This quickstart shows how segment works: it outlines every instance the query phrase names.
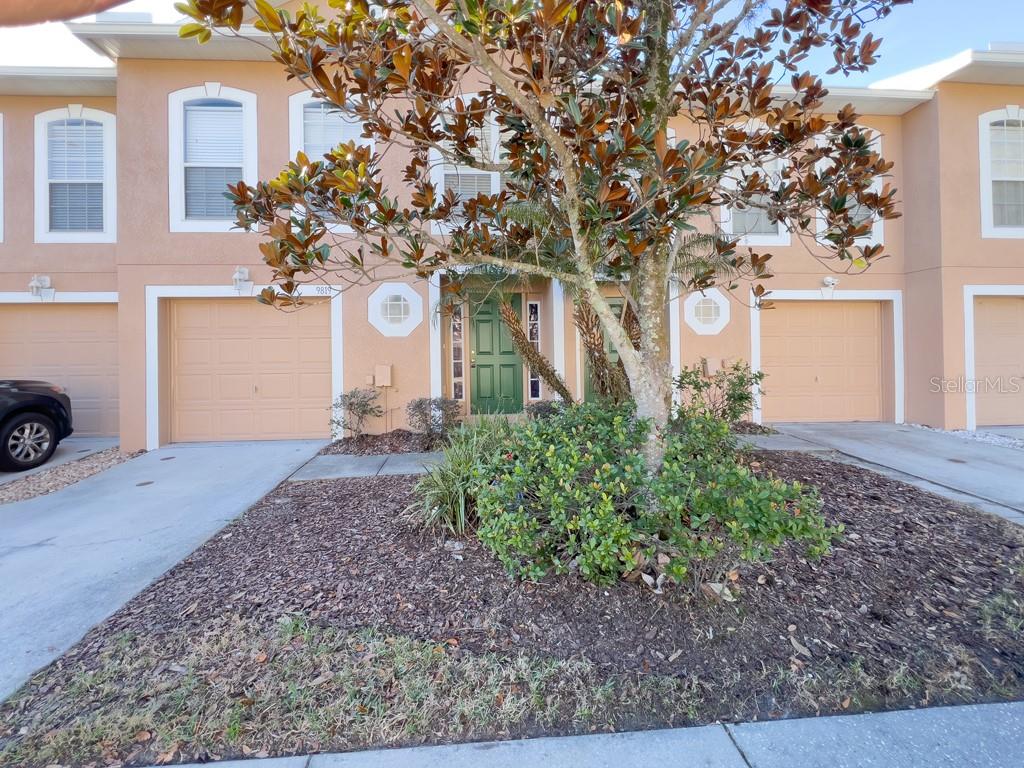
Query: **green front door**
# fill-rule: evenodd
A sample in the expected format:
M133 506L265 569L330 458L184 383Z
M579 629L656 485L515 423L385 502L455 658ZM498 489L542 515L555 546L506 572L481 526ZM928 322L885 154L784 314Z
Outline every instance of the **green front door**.
M523 412L523 363L512 342L509 332L501 318L497 299L493 297L471 300L471 414L513 414ZM522 306L521 297L516 295L512 297L512 305L521 317Z

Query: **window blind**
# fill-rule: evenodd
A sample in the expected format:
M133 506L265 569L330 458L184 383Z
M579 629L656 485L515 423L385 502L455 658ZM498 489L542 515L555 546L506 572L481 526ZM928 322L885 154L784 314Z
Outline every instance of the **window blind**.
M779 234L779 225L770 221L767 211L749 206L743 209L732 208L732 234L740 236L774 236ZM764 195L751 196L751 205L762 205L768 200Z
M1003 120L992 123L990 131L993 195L993 222L995 226L1024 227L1024 122L1017 120Z
M66 119L50 122L47 126L47 166L49 209L49 231L57 232L103 231L104 223L103 199L104 162L103 127L99 122L81 119Z
M355 142L363 145L368 141L361 136L362 126L326 103L318 101L305 103L303 110L303 151L311 161L319 161L341 143Z
M211 99L186 103L184 117L184 186L186 219L234 219L233 203L226 197L228 185L237 183L243 176L244 151L243 108L238 102Z

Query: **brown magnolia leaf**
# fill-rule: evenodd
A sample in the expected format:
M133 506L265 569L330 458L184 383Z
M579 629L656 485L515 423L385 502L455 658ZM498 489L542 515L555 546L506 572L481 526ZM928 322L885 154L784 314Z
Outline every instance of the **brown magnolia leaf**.
M809 658L813 657L812 656L811 651L794 637L791 634L789 637L790 642L795 650L800 654Z

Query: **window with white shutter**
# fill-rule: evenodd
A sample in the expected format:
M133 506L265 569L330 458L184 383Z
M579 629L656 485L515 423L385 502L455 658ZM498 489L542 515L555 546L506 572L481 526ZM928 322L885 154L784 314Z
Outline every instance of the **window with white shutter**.
M223 220L234 218L233 205L226 195L228 185L237 183L243 176L244 149L243 134L243 108L241 103L226 100L205 99L186 102L184 106L184 173L185 219Z
M95 121L82 119L63 119L47 123L47 177L49 200L49 232L98 232L103 230L103 125Z
M1019 105L1009 105L1004 108L987 112L979 116L979 155L982 238L1024 238L1024 112Z
M35 151L36 175L35 211L36 242L112 242L114 238L115 177L114 172L114 115L76 105L65 108L47 111L36 116Z
M303 133L302 150L310 160L319 161L340 144L354 142L358 144L373 144L362 136L362 125L322 101L309 101L302 105L302 129Z
M455 161L453 147L447 144L444 153L435 150L431 152L432 179L440 194L453 191L460 202L476 198L479 194L492 195L500 192L502 185L502 172L487 170ZM494 164L498 157L499 130L496 122L489 118L477 132L478 142L472 155L483 163Z
M169 97L170 140L169 151L170 231L213 232L242 231L234 228L235 212L228 194L228 186L243 180L253 183L256 175L256 95L213 82L171 93Z
M751 195L742 205L721 208L721 221L723 232L738 238L740 245L747 246L785 246L790 244L790 234L783 223L772 220L769 210L771 199L768 194ZM769 175L769 185L778 182L780 172L780 163L776 161L768 164L760 173ZM741 170L739 176L749 175L754 172L751 167ZM724 183L735 186L739 180L727 178Z

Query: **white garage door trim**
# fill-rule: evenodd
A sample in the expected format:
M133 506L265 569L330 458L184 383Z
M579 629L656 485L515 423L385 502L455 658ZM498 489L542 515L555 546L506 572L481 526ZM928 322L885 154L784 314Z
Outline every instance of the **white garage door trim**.
M903 302L902 290L771 290L765 299L783 301L891 301L893 324L894 391L894 421L898 424L904 423L905 415L904 384L905 380ZM751 369L756 372L761 371L761 316L754 297L751 292L750 324L751 338ZM762 424L762 413L759 388L755 385L754 389L755 403L752 415L755 423Z
M53 299L45 300L27 291L23 292L0 292L0 303L9 304L36 304L59 303L92 303L117 304L119 299L118 292L91 292L55 291Z
M147 285L146 291L146 450L153 450L159 447L160 423L160 392L159 341L161 330L159 322L159 300L167 298L239 298L240 293L231 285ZM330 296L331 378L332 403L343 391L342 293L337 287L326 285L299 286L299 294L307 296ZM267 286L257 286L252 289L251 300L256 301L255 295Z
M976 377L975 324L975 298L981 296L1024 296L1024 285L964 285L965 349L965 382L973 382ZM965 386L966 408L967 413L966 422L966 430L977 431L977 399L973 386Z

